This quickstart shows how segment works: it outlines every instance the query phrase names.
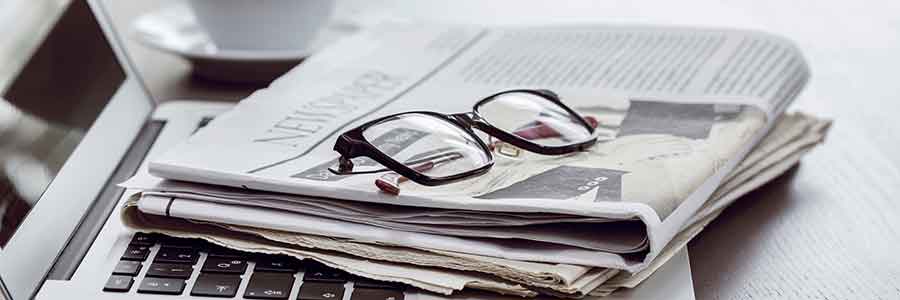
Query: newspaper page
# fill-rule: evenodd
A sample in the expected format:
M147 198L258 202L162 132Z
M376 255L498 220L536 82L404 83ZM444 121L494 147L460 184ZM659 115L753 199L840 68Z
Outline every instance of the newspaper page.
M802 56L790 42L768 34L731 30L593 25L527 28L485 28L402 23L381 25L334 45L246 99L199 133L149 165L152 173L163 178L257 190L385 204L465 211L471 216L486 212L523 216L569 216L577 220L515 226L500 223L501 231L475 222L444 235L448 242L430 244L438 250L465 252L508 259L573 264L638 271L644 267L699 209L725 176L761 138L808 80L809 70ZM525 154L517 159L498 158L493 169L484 176L435 188L406 184L399 196L382 193L372 184L378 175L335 176L326 169L335 164L337 155L331 148L338 134L373 118L410 110L428 110L449 113L471 111L474 103L487 95L512 88L545 88L556 92L568 106L599 120L601 142L586 152L558 157ZM416 143L429 143L427 128L385 132L372 143L389 143L397 151L416 151ZM231 220L234 212L187 207L177 211L189 218ZM387 240L391 243L411 247L410 239ZM153 212L153 195L147 195L148 205L141 207ZM520 229L519 235L493 236L496 232L513 232ZM421 229L430 218L411 222ZM359 159L357 165L374 164L371 160ZM331 220L324 218L315 221L327 225ZM562 223L575 230L560 230Z
M451 270L476 272L495 276L543 293L573 297L606 295L621 287L633 288L645 280L665 264L728 205L742 195L779 175L798 162L801 157L825 138L830 122L801 114L791 114L783 117L764 140L747 156L716 191L712 197L677 236L669 243L647 268L637 273L611 272L615 269L592 268L581 266L516 261L452 252L436 251L425 248L399 248L328 237L223 224L218 225L231 231L230 241L197 230L198 226L184 226L184 219L163 217L140 213L135 209L126 209L123 214L124 222L136 230L148 232L159 232L181 236L211 239L230 247L244 247L245 243L230 243L244 236L261 237L265 240L250 239L256 249L279 250L284 246L269 245L268 240L312 250L317 249L350 254L371 265L377 265L377 261L409 264L409 274L415 274L419 266L432 268L432 272L440 272L440 276L413 282L406 277L395 277L388 273L376 272L377 268L370 268L367 275L410 284L420 284L423 288L433 292L444 293L448 291L435 287L444 286L453 281L463 282L462 286L468 288L480 288L484 286L474 284L471 276L461 276ZM504 293L519 293L522 289L509 284L510 290L502 290L495 287L492 291ZM338 266L351 272L363 268L355 264L346 265L342 263ZM314 255L313 259L325 259Z

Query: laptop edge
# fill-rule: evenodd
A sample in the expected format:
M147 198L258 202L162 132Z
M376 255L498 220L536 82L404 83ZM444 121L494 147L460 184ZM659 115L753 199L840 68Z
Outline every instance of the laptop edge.
M0 250L0 280L6 299L24 299L33 297L62 254L66 255L66 261L78 260L77 252L89 248L92 234L76 234L76 228L90 228L81 225L105 188L149 117L155 106L121 45L121 41L110 23L108 15L100 1L90 0L73 0L66 9L89 9L112 49L115 59L126 76L58 173L13 235L4 249ZM53 276L66 276L77 263L68 262L68 266L56 269ZM63 252L67 248L81 250L73 252Z

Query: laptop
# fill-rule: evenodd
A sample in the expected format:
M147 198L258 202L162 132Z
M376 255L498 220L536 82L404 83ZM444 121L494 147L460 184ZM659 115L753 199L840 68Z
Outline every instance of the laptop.
M152 100L125 53L119 36L110 25L108 14L101 1L75 0L56 8L59 12L40 29L22 27L19 36L40 33L19 60L13 59L14 72L0 75L0 232L0 299L201 299L211 297L238 299L373 300L423 300L444 298L398 284L364 279L313 262L282 256L245 253L214 246L202 241L131 232L122 225L117 213L129 193L115 185L145 168L145 161L186 138L232 105L220 102L172 101L159 105ZM629 292L640 298L663 295L671 299L694 299L687 254L682 253L653 277L659 277ZM499 296L476 296L477 299L503 299Z

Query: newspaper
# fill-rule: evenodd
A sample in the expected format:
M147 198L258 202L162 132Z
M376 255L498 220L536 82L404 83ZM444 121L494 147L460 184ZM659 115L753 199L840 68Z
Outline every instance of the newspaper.
M501 293L525 296L532 296L539 292L560 296L579 297L587 295L603 296L621 287L634 287L648 277L674 255L724 208L738 197L770 180L798 162L801 156L824 139L830 122L799 114L786 115L771 132L724 182L713 197L663 251L645 270L635 274L621 273L614 269L596 268L571 265L560 265L514 261L451 252L431 251L424 249L390 247L317 236L222 224L217 225L231 230L223 234L241 232L265 238L261 244L257 238L254 247L276 252L277 246L262 247L275 241L295 247L299 246L308 251L334 251L359 257L357 265L365 261L367 265L375 261L389 263L407 263L410 270L401 276L376 272L363 274L384 280L404 282L431 291L445 294L465 287L485 289ZM127 224L138 230L164 233L190 237L211 238L191 226L176 225L185 221L174 218L163 218L141 213L132 205L124 216ZM477 280L468 275L460 275L459 271L478 272L501 279L507 284L502 289L498 283L487 284L483 278ZM421 267L431 267L433 272L447 271L436 277L421 277L417 270ZM322 261L353 273L363 268L355 265L337 264L332 261ZM158 224L142 221L147 218L157 220ZM224 242L224 246L235 247L235 242ZM212 238L213 241L221 242L220 238ZM316 257L306 254L298 257Z
M806 62L790 42L768 34L733 30L593 25L525 28L482 28L448 25L387 23L335 44L243 101L187 141L149 164L151 173L162 178L236 188L217 190L200 187L179 197L206 201L168 203L160 194L149 193L139 201L141 211L199 220L361 240L410 247L429 245L430 249L515 260L612 268L636 272L646 267L687 223L726 176L767 131L808 80L809 72ZM599 120L602 142L585 152L559 157L532 155L516 160L499 159L488 175L440 187L405 186L399 196L382 193L372 185L377 175L334 176L325 169L335 163L336 153L330 149L337 134L374 117L421 108L448 113L470 111L474 102L491 93L512 88L548 88L559 94L565 103ZM238 210L274 206L289 220L291 211L317 206L329 216L304 215L304 222L273 223L271 219L238 219ZM383 138L401 150L421 134L400 134ZM323 201L257 194L256 190L354 201ZM363 236L337 226L339 220L377 228ZM413 215L379 215L403 207L440 209L441 214L413 209ZM244 206L230 205L231 209L208 209L230 201L240 201ZM377 214L370 211L375 204L391 204ZM132 181L125 186L140 187Z
M728 206L740 197L772 180L800 162L801 158L813 148L824 140L831 125L831 121L816 119L806 115L788 115L774 130L772 134L758 145L739 166L737 170L728 176L725 183L716 190L711 200L704 205L688 224L666 247L648 268L633 274L622 274L608 281L589 294L596 296L605 296L622 287L633 288L646 279L666 261L676 255L678 250L686 247L688 242L698 234Z

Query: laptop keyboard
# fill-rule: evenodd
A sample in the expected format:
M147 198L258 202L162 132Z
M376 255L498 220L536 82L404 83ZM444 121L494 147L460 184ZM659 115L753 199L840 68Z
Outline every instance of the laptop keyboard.
M129 293L167 295L189 295L199 297L262 299L341 300L403 300L405 286L401 284L377 281L352 276L342 271L311 261L302 261L286 256L245 253L213 245L202 240L174 238L161 235L136 233L130 242L105 285L103 291L113 293Z

